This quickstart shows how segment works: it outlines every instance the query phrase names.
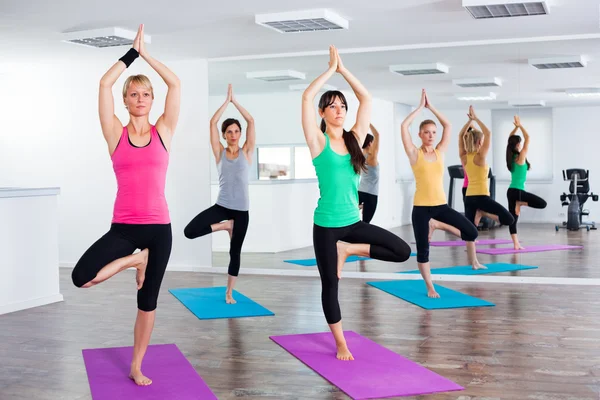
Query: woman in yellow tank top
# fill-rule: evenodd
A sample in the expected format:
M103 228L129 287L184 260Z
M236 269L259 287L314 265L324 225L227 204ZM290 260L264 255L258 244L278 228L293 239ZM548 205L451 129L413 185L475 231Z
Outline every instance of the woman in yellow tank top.
M473 226L478 226L482 213L503 225L511 225L514 221L514 219L507 209L495 201L490 196L488 181L489 166L486 160L491 144L491 132L483 122L477 118L472 106L470 106L468 115L469 120L461 132L459 139L459 155L469 178L469 182L465 199L465 217L475 225ZM478 124L481 130L470 127L474 121Z
M426 284L428 297L440 297L436 291L431 278L429 256L429 243L430 221L435 220L436 225L461 237L466 243L470 262L474 269L482 268L476 257L474 242L478 235L477 229L462 215L448 206L445 193L443 187L444 161L443 157L449 143L451 134L451 123L429 103L425 90L423 90L419 107L406 117L401 126L401 135L403 144L414 174L416 186L412 216L412 223L417 249L417 263L422 276ZM426 120L420 123L419 134L422 144L418 148L413 144L409 130L410 125L416 116L423 108L428 108L440 122L443 128L441 141L435 146L437 130L436 123L432 120Z

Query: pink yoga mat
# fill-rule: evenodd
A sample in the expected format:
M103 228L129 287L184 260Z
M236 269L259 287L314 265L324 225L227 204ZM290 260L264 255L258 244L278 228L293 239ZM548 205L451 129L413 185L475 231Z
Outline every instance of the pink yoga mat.
M499 248L495 248L477 249L477 253L487 254L491 255L514 254L518 253L539 252L561 250L581 249L584 246L558 245L533 245L531 246L525 246L525 249L521 250L516 250L512 247Z
M185 357L174 344L150 345L143 360L142 369L143 373L154 382L148 386L137 386L128 376L134 347L87 349L82 350L93 400L164 400L168 399L187 400L196 400L201 399L212 400L217 398Z
M330 332L320 333L277 336L269 337L305 364L355 400L417 395L449 391L465 390L461 386L352 331L344 331L345 336L348 346L354 357L354 361L341 361L336 358L336 348L333 336Z
M465 246L465 242L461 240L455 241L434 241L430 242L430 246L445 247L450 247ZM486 245L505 244L509 244L513 243L512 240L502 239L480 239L482 240L477 240L476 245Z

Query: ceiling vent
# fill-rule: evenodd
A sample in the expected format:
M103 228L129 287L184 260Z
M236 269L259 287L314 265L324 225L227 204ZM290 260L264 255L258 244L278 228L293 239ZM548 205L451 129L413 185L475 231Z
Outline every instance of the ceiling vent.
M62 41L90 47L103 48L121 46L131 46L138 32L116 27L111 27L107 28L69 32L63 34L63 39ZM151 36L147 34L144 34L144 42L150 44L151 42Z
M514 17L544 15L549 14L549 5L547 0L540 1L526 0L463 0L462 5L470 14L475 19L507 18Z
M569 56L567 57L561 57L541 58L529 59L528 62L530 65L538 69L554 69L577 68L581 68L586 67L587 63L583 56Z
M307 89L309 85L310 84L291 84L293 85L289 85L289 89L293 91L303 91ZM331 90L336 90L338 89L334 86L328 84L324 84L320 90L321 91L323 92Z
M448 73L449 69L446 65L439 63L430 63L426 64L411 64L391 65L389 68L390 71L398 74L408 76L416 75L420 75L443 74Z
M460 94L456 95L456 99L458 100L465 101L488 101L495 100L496 98L496 93L492 92L487 93L489 94L482 94L478 93L474 94Z
M508 104L513 107L517 107L521 108L528 107L544 107L545 105L545 101L543 100L537 100L535 101L509 101Z
M315 9L313 10L303 10L279 13L259 14L255 14L255 23L281 33L294 33L348 29L349 25L348 21L332 11L325 9Z
M494 87L499 87L503 85L500 79L496 77L491 78L480 78L456 79L452 80L453 84L460 87L467 88L471 88Z
M290 81L305 80L305 74L294 70L277 70L275 71L263 71L247 72L245 76L249 79L255 79L270 82Z
M600 88L578 88L574 89L568 89L565 91L569 96L577 98L582 97L600 97Z

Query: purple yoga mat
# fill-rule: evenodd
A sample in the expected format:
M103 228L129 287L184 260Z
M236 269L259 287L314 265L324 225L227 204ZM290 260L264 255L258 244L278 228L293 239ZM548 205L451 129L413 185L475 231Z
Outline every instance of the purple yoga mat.
M512 254L518 253L539 252L559 250L581 249L584 246L558 245L534 245L530 246L525 246L525 249L521 250L516 250L512 247L498 248L477 249L477 253L487 254L491 255Z
M464 388L445 378L352 331L344 331L345 336L348 346L354 357L354 361L341 361L336 358L336 348L333 336L330 332L321 333L273 336L269 337L274 341L323 377L355 400L426 394L448 391L464 390Z
M445 247L452 247L465 246L465 242L461 240L457 240L455 241L434 241L430 242L430 246ZM481 239L476 242L477 245L487 245L502 244L506 244L513 243L512 240L502 239ZM416 242L411 242L414 243Z
M142 369L143 373L154 382L148 386L137 386L132 380L128 378L133 351L133 347L86 349L82 350L93 400L156 400L175 399L180 400L217 399L210 389L196 372L191 364L179 350L175 344L150 345L143 360Z

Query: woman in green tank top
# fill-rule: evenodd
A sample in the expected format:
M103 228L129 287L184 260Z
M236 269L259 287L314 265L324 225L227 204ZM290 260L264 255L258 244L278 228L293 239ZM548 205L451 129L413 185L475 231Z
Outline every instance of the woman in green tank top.
M517 234L517 221L520 214L520 209L523 205L538 209L544 209L547 204L545 200L529 192L525 191L525 185L527 173L530 168L530 164L527 159L527 155L529 148L530 138L528 132L522 127L519 116L514 116L514 123L515 127L509 136L506 152L506 157L507 167L511 174L511 182L507 191L508 208L515 221L509 227L510 232L513 243L516 250L525 248L520 245ZM521 137L515 134L520 129L523 134L524 140L521 145Z
M369 129L371 114L371 96L365 87L345 68L335 46L330 46L329 68L308 86L302 96L302 125L306 141L312 157L319 185L320 197L314 213L313 244L322 284L321 300L325 316L336 342L337 358L341 360L354 360L347 346L342 328L340 307L338 301L338 284L343 266L348 256L357 255L392 262L404 262L410 257L411 247L400 238L388 231L360 220L358 204L358 187L360 172L365 169L366 160L361 148ZM340 91L327 91L321 97L319 103L320 127L314 111L314 99L327 80L337 72L348 82L359 101L356 122L349 132L344 129L347 107L346 97Z

